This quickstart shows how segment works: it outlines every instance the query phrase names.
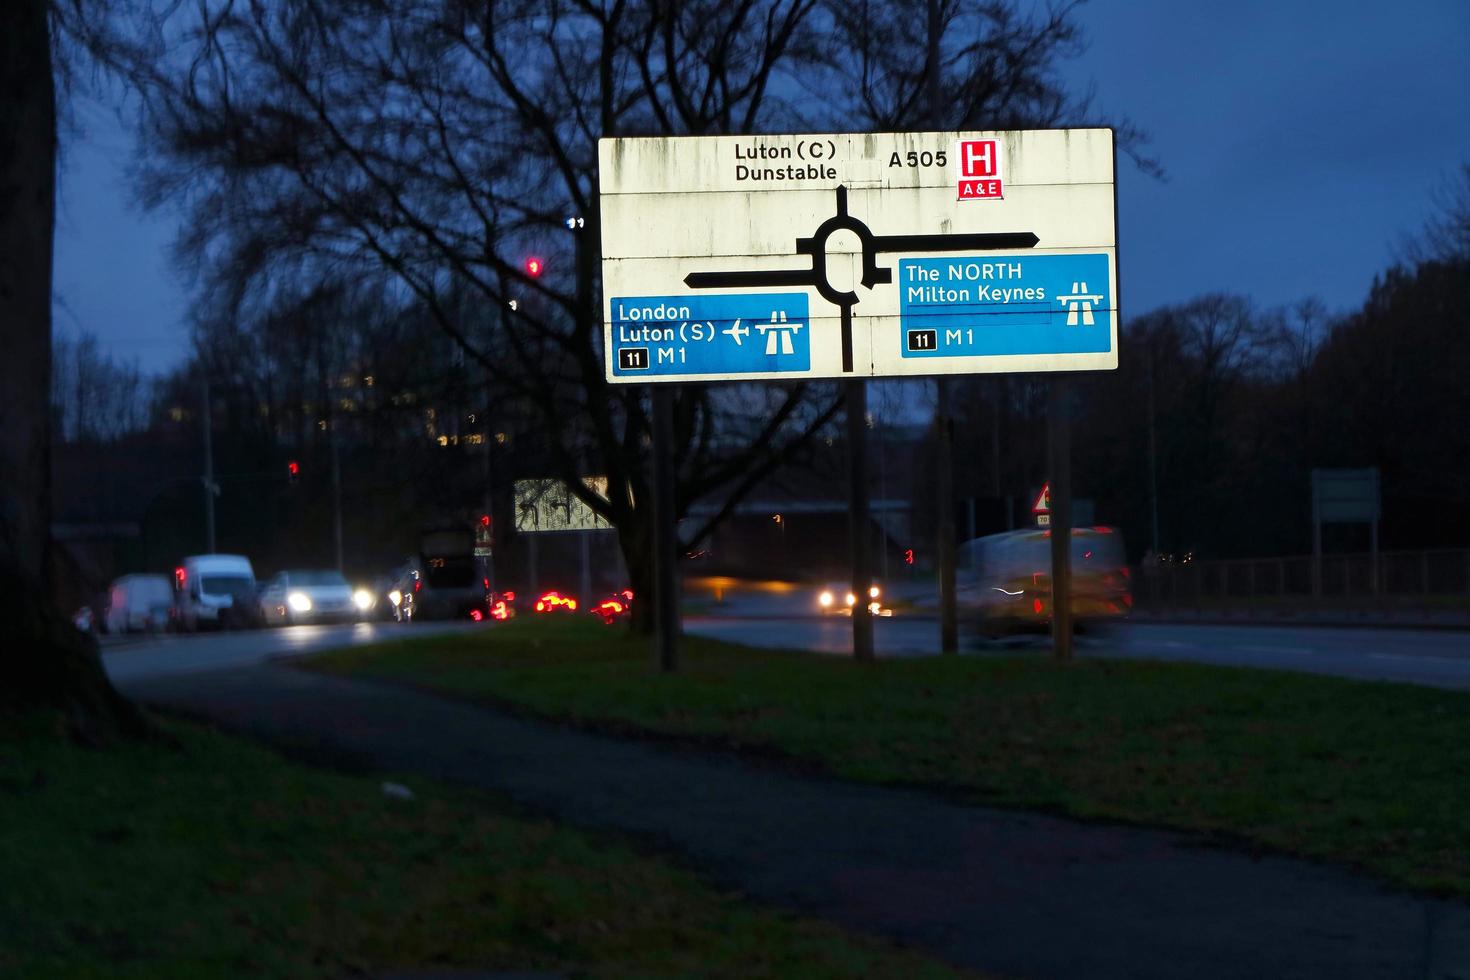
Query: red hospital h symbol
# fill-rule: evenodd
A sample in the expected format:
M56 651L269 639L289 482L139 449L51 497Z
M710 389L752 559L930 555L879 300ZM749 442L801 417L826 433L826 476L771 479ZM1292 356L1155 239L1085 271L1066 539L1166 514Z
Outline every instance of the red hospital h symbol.
M993 176L995 172L994 155L994 141L988 140L981 141L964 141L963 146L964 158L963 162L965 177L984 177Z

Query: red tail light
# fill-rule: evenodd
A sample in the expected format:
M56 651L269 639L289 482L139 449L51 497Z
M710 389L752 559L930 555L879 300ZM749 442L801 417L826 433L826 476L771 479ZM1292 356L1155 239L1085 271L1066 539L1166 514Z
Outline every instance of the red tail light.
M1039 615L1043 612L1043 602L1039 599L1033 599L1033 612Z
M483 620L483 615L479 609L472 609L469 615L471 620L475 622L479 622Z

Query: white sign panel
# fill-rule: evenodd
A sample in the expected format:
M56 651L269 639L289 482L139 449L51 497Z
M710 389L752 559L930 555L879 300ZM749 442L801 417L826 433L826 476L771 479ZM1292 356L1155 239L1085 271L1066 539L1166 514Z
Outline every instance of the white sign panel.
M554 479L516 480L514 486L516 531L524 533L607 529L610 525L570 491L562 481ZM607 496L607 477L585 477L584 482L589 489L603 497Z
M1117 366L1118 309L1113 131L1106 128L1038 131L604 139L599 143L606 373L613 383L862 377L1113 369Z

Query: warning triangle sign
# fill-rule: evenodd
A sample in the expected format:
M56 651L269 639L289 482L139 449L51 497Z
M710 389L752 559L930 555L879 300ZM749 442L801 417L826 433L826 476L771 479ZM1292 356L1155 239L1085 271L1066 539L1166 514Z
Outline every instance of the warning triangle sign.
M1033 505L1032 510L1034 514L1050 513L1050 499L1049 482L1046 482L1041 490Z

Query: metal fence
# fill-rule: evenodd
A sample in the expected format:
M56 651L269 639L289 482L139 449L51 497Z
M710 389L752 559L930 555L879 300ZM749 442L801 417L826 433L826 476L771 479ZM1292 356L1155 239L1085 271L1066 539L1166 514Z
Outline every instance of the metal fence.
M1311 608L1384 607L1470 609L1470 549L1445 549L1368 554L1331 554L1315 560L1313 556L1164 563L1138 567L1134 597L1140 609L1277 607Z

